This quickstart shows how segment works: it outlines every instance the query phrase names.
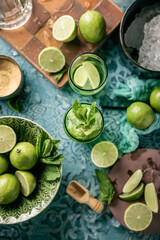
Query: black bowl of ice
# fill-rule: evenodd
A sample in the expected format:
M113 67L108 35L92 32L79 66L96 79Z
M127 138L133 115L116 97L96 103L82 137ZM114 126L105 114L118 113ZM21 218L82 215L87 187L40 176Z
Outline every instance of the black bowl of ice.
M129 59L132 63L139 67L143 72L146 72L154 76L160 75L160 0L135 0L126 11L121 22L120 27L120 41L122 49L124 53Z

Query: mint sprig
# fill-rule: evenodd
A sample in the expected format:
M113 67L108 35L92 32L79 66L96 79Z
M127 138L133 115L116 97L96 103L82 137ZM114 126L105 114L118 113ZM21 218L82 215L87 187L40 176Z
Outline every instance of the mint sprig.
M90 106L90 111L87 110L89 109L85 107L80 104L77 99L76 99L73 104L72 109L77 119L81 122L80 124L76 126L77 129L82 127L86 129L90 129L94 124L95 123L96 107L96 102L93 102Z
M60 177L60 165L64 159L64 155L59 152L58 147L58 146L60 142L59 140L55 140L48 138L47 134L43 131L38 137L37 139L36 146L36 154L39 161L40 162L43 164L44 164L41 176L41 178L45 180L46 181L53 181Z
M114 196L115 192L114 188L112 184L107 176L103 171L97 169L95 170L97 178L99 183L100 195L100 199L105 202L109 205L111 202Z

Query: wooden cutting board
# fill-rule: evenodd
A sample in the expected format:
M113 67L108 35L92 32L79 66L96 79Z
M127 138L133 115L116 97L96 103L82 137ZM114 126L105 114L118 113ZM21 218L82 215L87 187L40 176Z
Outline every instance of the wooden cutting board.
M63 77L60 82L56 83L54 76L51 76L46 72L41 69L38 63L38 56L41 50L46 47L53 46L60 48L64 54L66 58L67 67L71 62L78 54L86 52L94 52L98 50L108 37L114 30L119 24L123 15L123 11L113 2L110 0L33 0L33 10L32 15L28 22L24 26L19 28L15 30L0 30L0 36L5 40L20 54L25 58L38 70L57 88L62 89L67 82L68 78L66 73ZM63 15L67 14L72 16L78 24L80 16L88 10L93 10L97 11L101 13L105 19L106 23L106 37L101 41L97 44L90 44L83 40L79 32L75 40L69 43L62 43L55 40L52 35L52 29L53 25L57 18Z

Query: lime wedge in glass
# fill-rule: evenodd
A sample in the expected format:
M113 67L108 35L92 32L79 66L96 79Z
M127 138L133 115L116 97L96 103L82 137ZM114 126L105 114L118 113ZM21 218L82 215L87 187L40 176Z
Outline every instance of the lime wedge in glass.
M140 185L134 189L134 190L129 193L124 193L119 195L119 197L121 200L128 201L133 201L139 199L142 195L144 191L144 184L142 183L140 183Z
M72 41L76 37L77 33L77 25L75 21L72 16L68 15L64 15L62 16L56 20L56 22L54 23L52 32L53 36L57 41L68 42Z
M84 87L87 81L88 77L88 74L87 76L86 72L84 68L84 66L80 66L76 71L74 76L74 80L75 84L79 86L80 87Z
M19 181L21 186L21 193L25 196L27 197L28 196L33 192L36 186L36 180L34 176L31 172L25 171L16 171L15 174Z
M151 210L152 211L155 213L158 213L158 208L159 208L158 204L158 200L156 190L154 184L155 183L148 183L145 187L144 195L145 201L147 205Z
M4 125L0 125L0 153L4 153L8 152L15 146L16 142L16 135L14 131L11 127Z
M148 208L146 204L138 202L130 205L126 210L124 214L124 221L126 225L130 230L137 231L142 231L146 229L150 224L152 220L152 211Z
M46 47L48 48L44 48L40 53L38 57L38 61L41 68L48 72L53 73L60 71L64 66L65 64L65 57L61 50L59 48L53 47Z
M100 142L96 144L93 148L91 152L91 158L93 162L97 167L106 168L111 166L115 163L118 158L118 151L117 147L111 142L105 141L104 142Z
M133 174L129 179L124 186L122 191L124 192L122 193L128 193L134 190L138 185L142 179L143 174L141 169L138 169L138 170L133 173Z
M88 77L91 85L93 89L97 88L99 86L100 82L100 77L99 73L97 69L93 64L88 61L89 62L85 62L83 63L84 69L85 70Z

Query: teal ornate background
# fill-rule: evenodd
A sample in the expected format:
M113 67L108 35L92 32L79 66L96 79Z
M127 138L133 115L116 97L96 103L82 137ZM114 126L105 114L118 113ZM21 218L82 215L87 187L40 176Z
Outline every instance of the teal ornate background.
M120 131L120 120L125 114L125 110L122 111L102 109L101 106L107 104L111 104L127 106L131 104L124 99L116 97L113 101L110 97L113 90L116 86L117 82L125 83L127 77L140 74L138 69L133 66L128 60L124 58L119 42L118 29L98 52L105 60L108 66L109 72L109 77L108 82L104 90L95 96L81 96L74 92L68 85L61 91L57 89L35 69L13 49L0 38L0 54L7 55L15 59L20 65L25 78L25 85L20 105L21 109L21 113L17 114L8 108L5 102L0 102L2 116L13 115L21 116L32 120L36 122L46 129L55 139L60 139L61 143L60 148L62 153L66 156L63 165L63 175L61 185L57 195L49 207L36 217L30 220L20 224L7 226L0 226L0 239L3 240L92 240L133 240L137 239L152 240L156 240L160 239L160 235L150 236L143 236L128 230L119 224L113 216L106 205L104 210L101 214L97 214L83 204L79 204L68 195L65 191L68 184L73 178L87 187L93 197L99 197L98 183L95 174L95 167L91 161L90 156L91 149L95 143L85 144L76 143L69 139L64 132L62 122L64 113L71 105L75 98L82 102L91 102L96 101L104 116L105 122L104 130L101 136L97 141L106 140L112 141L118 146L122 138ZM152 134L140 135L140 141L139 148L145 148L150 147L160 149L160 129L154 131ZM133 0L113 0L124 10L125 10Z

